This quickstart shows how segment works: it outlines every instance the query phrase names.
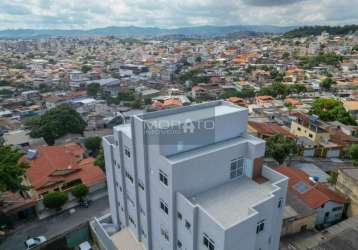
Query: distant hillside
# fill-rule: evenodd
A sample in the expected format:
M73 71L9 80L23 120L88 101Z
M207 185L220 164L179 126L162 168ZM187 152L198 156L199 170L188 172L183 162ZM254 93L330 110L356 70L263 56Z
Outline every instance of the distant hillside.
M206 26L188 27L172 29L168 29L144 27L127 26L123 27L109 27L86 30L66 30L50 29L46 30L28 29L4 30L0 32L0 38L6 39L19 38L55 37L56 36L72 37L85 36L106 36L111 35L127 37L153 37L173 35L180 35L188 37L210 37L225 36L229 34L244 32L269 33L281 34L291 30L295 27L262 26L246 25L239 25L235 26Z
M310 26L300 27L296 29L294 29L285 33L284 36L288 38L297 38L311 36L311 35L315 36L319 35L323 32L325 31L332 35L346 35L358 31L358 25L346 25L344 26Z

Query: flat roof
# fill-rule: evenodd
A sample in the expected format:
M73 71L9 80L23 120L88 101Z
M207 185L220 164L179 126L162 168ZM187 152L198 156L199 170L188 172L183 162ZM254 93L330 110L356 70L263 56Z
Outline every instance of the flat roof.
M251 208L257 204L270 197L275 188L270 181L260 184L247 177L242 177L242 178L232 181L198 194L189 197L189 199L192 203L200 206L212 217L225 228L227 228L248 217L252 212Z
M186 106L178 108L164 110L160 111L152 112L137 116L139 118L148 121L157 121L163 120L168 121L166 120L184 121L189 118L194 121L222 115L236 112L246 110L246 108L234 105L224 101L215 101L199 104L195 104L190 106Z
M209 153L214 152L227 148L240 144L245 143L249 141L253 141L252 137L248 138L247 138L243 136L239 136L234 138L219 142L207 145L187 151L181 152L167 156L166 157L171 163L175 163L187 160L193 157L197 157L201 155L204 155ZM258 142L264 142L260 139L256 138Z

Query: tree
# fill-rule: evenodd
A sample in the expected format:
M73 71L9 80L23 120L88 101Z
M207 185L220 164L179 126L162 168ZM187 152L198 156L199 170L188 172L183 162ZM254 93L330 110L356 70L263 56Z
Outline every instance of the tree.
M87 89L87 95L92 97L96 97L98 93L100 90L100 85L97 83L92 83L88 85L87 86L86 91Z
M279 164L282 164L289 156L294 155L297 153L297 147L296 142L290 139L285 138L282 134L278 134L266 140L266 155L267 157L271 157L276 160Z
M88 65L83 65L81 69L81 70L83 73L87 73L92 70L92 66Z
M151 105L152 103L152 99L148 97L144 99L144 104L147 105Z
M333 78L328 77L324 79L321 83L321 87L322 87L326 90L330 90L332 85L336 83L331 79Z
M335 185L337 181L338 176L338 172L330 172L328 179L328 182L333 185Z
M357 166L358 166L358 144L353 144L351 145L350 146L348 152L350 157L352 160L354 165Z
M355 119L350 113L345 110L342 103L341 102L334 99L326 98L321 98L319 99L318 99L313 103L311 107L310 114L314 114L319 116L321 120L326 121L338 121L344 124L349 125L356 125L356 123Z
M23 176L25 173L28 166L25 162L19 160L23 155L23 153L16 149L14 149L10 146L6 145L0 145L0 192L7 192L5 191L16 192L25 191L29 188L23 184Z
M100 167L101 169L105 171L105 165L104 152L102 146L95 160L95 165Z
M82 134L84 130L87 125L78 112L77 112L68 105L61 105L57 107L49 110L41 116L30 120L28 123L32 126L31 137L38 138L43 137L46 142L50 145L54 144L55 140L69 133L77 133Z
M91 156L97 156L98 153L101 147L101 143L102 139L99 137L88 137L90 138L86 138L84 144L86 148L90 153Z
M56 192L51 192L45 195L43 200L44 206L50 209L60 210L65 203L66 203L68 199L68 195L66 192L62 192L54 191Z
M89 190L89 188L85 185L83 184L79 184L77 185L73 188L72 193L78 200L82 201L84 197L88 194Z

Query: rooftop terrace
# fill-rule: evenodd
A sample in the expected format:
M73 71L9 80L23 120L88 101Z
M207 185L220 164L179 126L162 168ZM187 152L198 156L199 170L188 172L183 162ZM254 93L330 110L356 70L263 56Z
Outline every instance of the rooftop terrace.
M259 184L251 179L246 177L241 178L227 183L190 197L188 198L193 204L198 205L202 208L212 217L225 228L228 228L247 218L253 212L252 207L269 198L276 187L269 181Z

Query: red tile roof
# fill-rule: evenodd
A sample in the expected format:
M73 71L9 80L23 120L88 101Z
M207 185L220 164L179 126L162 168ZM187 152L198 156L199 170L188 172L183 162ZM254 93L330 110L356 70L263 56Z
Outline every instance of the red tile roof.
M289 178L288 189L298 195L308 206L314 209L321 207L324 204L329 201L332 201L338 203L346 203L347 201L343 196L332 190L326 185L321 183L315 183L310 180L308 174L301 170L296 168L282 166L275 169L277 171L285 175ZM308 190L305 192L299 192L295 189L295 185L299 183L299 182L303 182L308 186Z
M254 122L250 121L249 124L252 128L256 130L258 134L259 134L270 137L275 135L277 134L281 134L285 136L286 138L295 139L295 136L285 129L278 124L276 123L264 123Z
M74 143L57 146L41 146L37 148L37 157L29 161L24 155L23 160L29 163L29 167L26 172L26 175L29 179L33 187L37 190L45 189L48 187L61 183L65 183L79 179L86 185L89 186L105 180L104 172L98 167L94 165L94 159L92 158L83 159L84 149L79 145Z

